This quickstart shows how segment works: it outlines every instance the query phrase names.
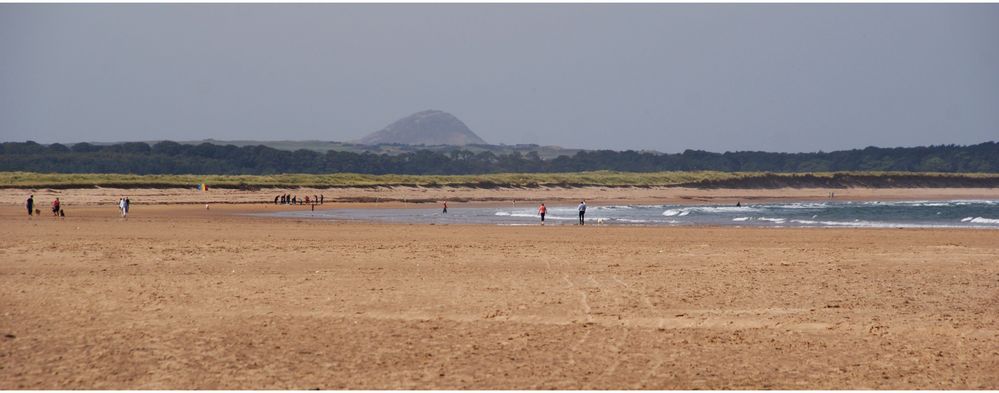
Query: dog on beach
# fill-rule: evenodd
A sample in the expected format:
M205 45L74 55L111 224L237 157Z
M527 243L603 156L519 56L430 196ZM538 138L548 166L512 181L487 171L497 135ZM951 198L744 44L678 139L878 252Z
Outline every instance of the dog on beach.
M41 211L41 210L36 208L37 209L34 209L35 216L36 215L40 215Z

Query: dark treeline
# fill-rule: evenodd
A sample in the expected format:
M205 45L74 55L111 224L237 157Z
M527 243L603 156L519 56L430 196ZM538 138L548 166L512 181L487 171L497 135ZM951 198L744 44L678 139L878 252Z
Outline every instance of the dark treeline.
M209 144L189 145L166 141L151 145L139 142L100 146L86 143L44 145L29 141L0 143L0 171L56 172L61 173L210 174L334 173L341 172L368 174L475 174L509 172L532 173L606 170L640 172L701 170L787 172L868 171L957 172L999 172L999 144L991 142L968 146L949 145L906 148L869 148L831 152L801 153L735 152L718 153L690 150L677 154L602 150L580 152L543 161L536 152L503 154L457 150L445 152L418 151L395 155L330 151L324 153L308 150L286 151L260 145L241 147Z

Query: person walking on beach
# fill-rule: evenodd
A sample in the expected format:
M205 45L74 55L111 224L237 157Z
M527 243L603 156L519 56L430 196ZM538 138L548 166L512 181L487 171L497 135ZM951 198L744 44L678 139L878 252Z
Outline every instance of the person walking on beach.
M547 211L546 207L544 203L541 203L541 204L538 210L538 214L540 215L541 219L541 225L544 225L546 212Z
M53 216L59 216L59 213L61 209L61 205L58 197L53 201L52 206L52 210Z
M28 214L30 218L33 214L34 204L33 195L29 195L29 197L26 201L26 206L28 213Z
M280 195L274 198L274 204L278 204L280 197Z
M447 201L444 201L443 204L443 210L442 214L447 214Z
M322 194L320 194L320 203L321 205L324 204L324 195Z
M129 212L130 206L130 201L129 197L126 196L124 202L124 208L126 216Z
M585 201L581 201L577 208L579 217L579 225L584 225L584 218L586 210L586 206Z
M118 207L119 207L122 218L127 218L127 214L125 198L123 198L123 197L119 199Z

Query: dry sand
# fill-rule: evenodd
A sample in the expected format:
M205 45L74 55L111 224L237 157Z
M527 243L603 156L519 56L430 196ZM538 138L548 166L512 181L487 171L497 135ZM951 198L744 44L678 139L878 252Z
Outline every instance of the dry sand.
M338 389L462 388L501 389L899 388L904 389L999 389L999 230L809 229L447 226L349 223L240 216L230 213L271 208L267 206L213 205L211 210L192 205L136 206L126 222L109 206L83 206L86 192L62 190L69 217L59 220L46 215L30 220L10 201L0 212L0 389ZM714 190L698 196L709 197L735 191Z

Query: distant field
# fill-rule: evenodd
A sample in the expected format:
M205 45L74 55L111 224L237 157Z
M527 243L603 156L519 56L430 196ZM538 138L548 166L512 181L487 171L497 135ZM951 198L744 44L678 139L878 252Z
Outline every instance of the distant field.
M230 175L140 175L118 174L70 174L15 172L0 172L0 188L82 188L99 187L132 188L160 188L193 187L202 183L219 188L242 188L301 187L322 188L396 186L497 188L502 187L583 187L587 186L624 187L684 186L704 188L766 188L801 187L999 187L999 174L910 173L906 172L856 172L783 174L752 172L716 172L712 171L643 173L599 171L595 172L514 174L509 173L477 175L367 175L343 173L333 174Z
M595 172L541 174L428 175L373 175L342 173L332 174L232 175L140 175L118 174L64 174L13 172L0 172L0 187L52 187L67 188L101 186L193 187L205 182L210 186L226 188L241 187L362 187L385 186L413 186L526 187L549 186L654 186L674 185L709 180L728 180L759 175L750 173L698 172L677 172L635 173L601 171Z
M311 140L298 141L292 140L270 141L248 140L223 140L206 139L206 140L178 141L176 142L187 145L198 145L204 143L208 143L216 145L232 145L240 147L261 145L280 150L293 151L303 149L323 153L331 151L396 155L424 150L442 153L447 153L455 150L457 146L447 145L415 145L389 144L367 145L342 142ZM555 146L542 146L534 144L524 144L520 145L468 145L457 147L464 151L478 153L487 151L499 155L504 154L537 152L541 158L548 160L562 155L571 156L585 149L566 148ZM162 141L154 140L144 142L151 145ZM95 144L104 146L123 142Z

